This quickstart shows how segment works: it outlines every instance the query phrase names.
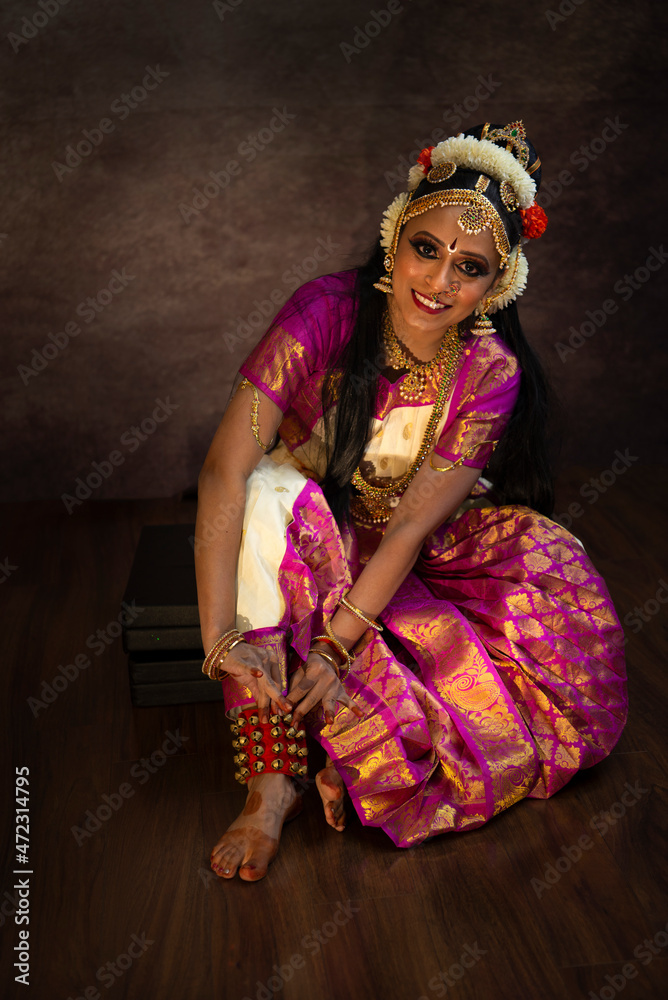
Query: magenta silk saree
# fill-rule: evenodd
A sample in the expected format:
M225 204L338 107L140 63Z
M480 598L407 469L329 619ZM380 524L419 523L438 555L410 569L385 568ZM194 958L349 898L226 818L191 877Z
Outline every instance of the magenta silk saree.
M523 797L549 798L579 770L602 760L616 744L626 719L626 685L622 630L605 584L577 539L557 523L524 506L493 506L487 481L481 477L466 502L426 540L415 567L380 616L385 632L366 631L355 648L356 658L344 686L365 712L363 721L341 706L331 726L310 713L306 720L310 734L326 748L343 779L362 824L381 827L399 847L410 847L435 834L475 828ZM352 530L340 531L317 483L323 471L321 386L330 359L349 335L354 318L353 273L345 272L311 281L292 297L240 371L281 407L280 442L250 476L237 578L237 625L253 643L276 649L287 692L288 674L306 658L312 635L317 635L380 541L382 528L357 522ZM469 339L437 435L436 453L452 461L466 454L465 464L483 470L507 423L517 397L520 373L514 356L498 335ZM381 376L372 438L365 454L364 474L389 481L403 474L418 450L437 388L428 384L423 398L408 405L400 397L401 379L393 384ZM251 702L249 690L227 677L223 682L228 715Z

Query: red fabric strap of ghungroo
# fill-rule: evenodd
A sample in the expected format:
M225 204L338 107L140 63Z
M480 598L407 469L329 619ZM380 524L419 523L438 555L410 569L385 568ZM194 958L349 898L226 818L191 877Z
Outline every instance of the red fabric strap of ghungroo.
M307 758L306 735L304 729L296 730L292 725L292 715L288 714L284 716L272 715L267 724L261 723L257 707L240 709L237 721L231 724L235 753L234 762L237 767L235 778L241 783L247 782L250 777L265 772L288 775L294 777L304 777L307 773Z

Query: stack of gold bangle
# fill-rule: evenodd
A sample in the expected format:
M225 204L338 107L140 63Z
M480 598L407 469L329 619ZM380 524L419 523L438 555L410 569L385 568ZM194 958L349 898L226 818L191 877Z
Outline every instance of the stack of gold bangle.
M323 642L333 647L340 656L342 663L346 665L345 673L341 675L339 670L336 670L340 680L346 679L354 659L343 644L334 634L330 623L326 622L324 635L314 637L313 642ZM317 650L311 650L315 652L320 652Z
M222 680L227 674L219 670L223 661L230 651L237 645L245 641L244 635L235 628L223 634L216 641L204 660L201 671L211 679L216 680Z
M382 626L376 621L368 616L348 600L346 596L341 596L339 603L343 608L373 629L378 632L382 632Z

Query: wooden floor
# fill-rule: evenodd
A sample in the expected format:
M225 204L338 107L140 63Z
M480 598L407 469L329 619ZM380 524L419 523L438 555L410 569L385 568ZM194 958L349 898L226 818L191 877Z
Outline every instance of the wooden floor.
M10 868L1 891L2 997L197 1000L283 997L287 1000L486 998L565 1000L580 997L660 998L668 995L668 895L666 891L666 604L668 588L662 511L667 471L633 466L592 503L578 491L598 470L574 469L560 481L558 513L579 500L583 511L571 526L606 579L621 618L639 607L645 619L627 620L631 715L620 742L608 761L582 773L551 801L525 800L477 831L439 837L411 851L396 849L385 835L352 819L342 836L325 826L313 786L307 789L304 814L285 829L280 855L261 884L222 883L210 875L206 862L212 845L242 805L243 792L233 780L229 730L220 704L133 710L120 638L92 649L96 632L114 626L141 525L193 520L192 501L87 502L68 516L59 502L7 506L0 559L7 557L3 584L3 762L4 816L12 822L14 766L30 767L31 834L30 987L15 984L12 963L19 928L13 923L13 828L2 833ZM80 654L91 660L44 708L29 702ZM107 799L111 801L97 830L74 834Z

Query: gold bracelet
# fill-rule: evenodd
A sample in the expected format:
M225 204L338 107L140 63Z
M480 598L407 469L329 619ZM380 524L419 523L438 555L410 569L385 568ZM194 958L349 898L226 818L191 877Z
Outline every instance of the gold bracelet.
M252 388L253 396L253 401L251 405L251 429L257 444L265 452L269 451L270 445L264 445L260 439L258 414L259 404L259 398L257 388L245 377L237 388L242 389L248 387Z
M309 655L312 653L320 656L328 662L329 662L335 671L337 678L340 679L340 671L339 664L335 661L333 656L322 650L311 648L309 651Z
M244 636L235 628L220 636L213 645L206 656L202 666L202 672L214 680L220 680L225 674L221 676L218 669L224 659L232 648L245 640ZM215 668L215 675L212 673Z
M326 622L325 629L326 634L334 645L337 650L342 655L342 660L346 662L346 672L340 678L342 681L348 674L353 662L353 658L347 649L340 640L337 639L333 632L332 627L330 622Z
M339 604L350 613L376 631L380 633L383 627L377 622L366 615L357 607L350 602L346 596L342 596L339 601Z

